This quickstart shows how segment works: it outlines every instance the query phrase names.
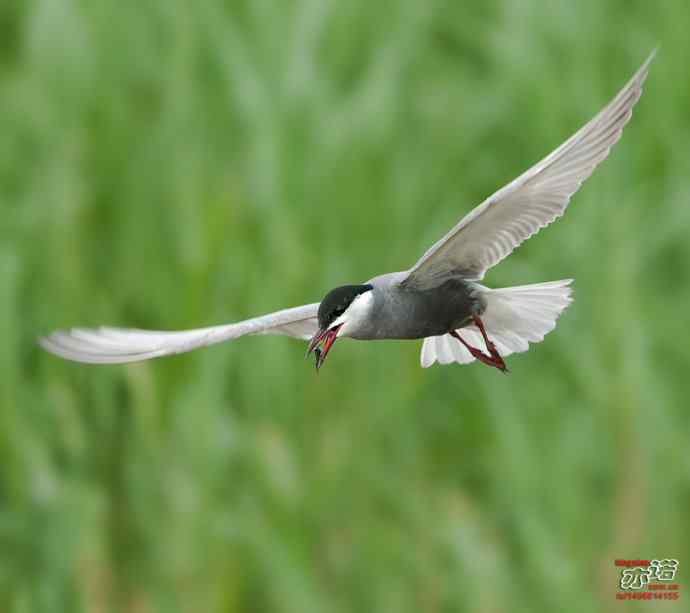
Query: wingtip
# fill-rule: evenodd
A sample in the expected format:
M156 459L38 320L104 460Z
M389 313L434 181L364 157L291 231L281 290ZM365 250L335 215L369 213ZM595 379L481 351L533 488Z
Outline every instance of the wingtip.
M36 344L44 350L50 353L55 353L53 349L54 345L51 339L55 333L50 334L37 336L35 340Z
M66 332L62 330L57 330L50 333L50 334L38 336L36 339L37 344L45 351L53 355L67 359L72 359L65 355L65 351L59 340L65 336Z
M36 342L46 352L54 356L69 360L76 361L72 354L63 346L60 340L65 335L65 331L55 331L49 334L37 337Z
M645 81L650 65L655 58L659 49L658 45L654 47L638 70L633 79L634 80L636 79L641 81Z
M655 58L659 50L659 46L657 44L652 50L647 57L642 66L642 70L647 71L650 65Z

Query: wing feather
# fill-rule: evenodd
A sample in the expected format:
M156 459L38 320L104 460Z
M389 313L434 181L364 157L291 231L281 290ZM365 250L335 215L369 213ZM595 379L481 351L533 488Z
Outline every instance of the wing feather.
M619 139L623 129L631 117L633 107L640 97L649 66L655 55L655 50L613 100L589 122L553 152L506 186L499 190L468 214L448 233L430 248L416 263L402 283L411 286L425 286L451 275L459 275L472 280L480 280L488 270L510 254L516 247L563 214L572 196L600 162L607 157L611 148Z
M49 352L70 360L88 363L119 363L139 361L184 352L251 334L278 334L304 339L310 339L318 328L317 318L318 302L280 311L235 323L184 331L157 331L104 327L93 329L76 328L54 332L47 336L39 338L39 344Z

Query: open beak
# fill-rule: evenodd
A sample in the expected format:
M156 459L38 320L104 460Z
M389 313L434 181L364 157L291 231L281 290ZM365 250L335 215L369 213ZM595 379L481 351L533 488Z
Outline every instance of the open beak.
M324 362L330 349L335 342L336 341L338 332L342 324L333 327L317 331L310 342L307 350L306 357L308 357L314 351L316 355L316 369L318 370Z

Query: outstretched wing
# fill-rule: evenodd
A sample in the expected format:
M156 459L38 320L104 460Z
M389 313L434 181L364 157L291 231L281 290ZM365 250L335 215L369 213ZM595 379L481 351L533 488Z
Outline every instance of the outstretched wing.
M279 311L236 323L192 330L171 332L103 327L92 329L75 328L68 330L55 332L39 339L39 344L48 351L66 359L88 363L119 363L139 361L162 356L184 352L251 334L279 334L307 340L318 330L317 315L319 302Z
M409 272L403 284L413 286L424 286L450 275L457 275L473 280L480 280L487 271L511 253L520 244L564 213L571 197L599 163L607 157L611 148L619 139L623 129L631 116L633 107L641 95L642 87L655 52L652 53L634 76L603 110L558 148L512 182L495 193L463 218L455 227L424 254Z

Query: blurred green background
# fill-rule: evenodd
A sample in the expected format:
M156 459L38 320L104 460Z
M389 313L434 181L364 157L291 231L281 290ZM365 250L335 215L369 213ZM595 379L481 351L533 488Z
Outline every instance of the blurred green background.
M661 611L686 608L690 577L689 271L690 13L685 2L451 2L447 0L243 2L3 0L0 9L0 612L267 612L607 611L617 606L615 558L678 557L681 601L619 605ZM420 342L338 343L318 378L301 342L279 337L247 338L183 356L127 366L94 367L64 362L37 349L35 336L58 327L103 324L175 329L220 323L317 300L332 287L409 266L465 212L564 140L607 102L658 43L661 48L632 121L614 152L577 195L565 218L525 245L486 278L487 285L500 286L576 277L576 300L544 343L509 359L510 377L480 365L419 368Z

